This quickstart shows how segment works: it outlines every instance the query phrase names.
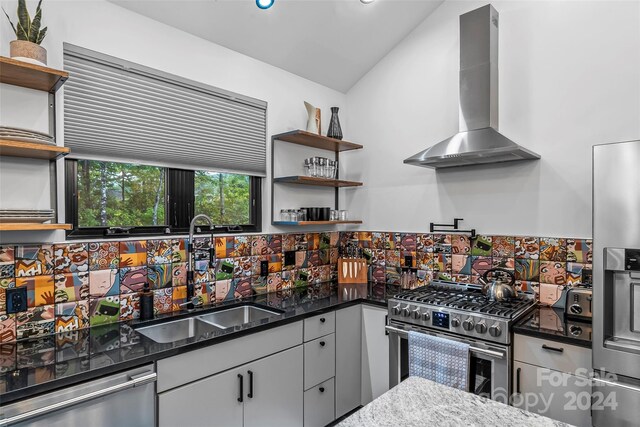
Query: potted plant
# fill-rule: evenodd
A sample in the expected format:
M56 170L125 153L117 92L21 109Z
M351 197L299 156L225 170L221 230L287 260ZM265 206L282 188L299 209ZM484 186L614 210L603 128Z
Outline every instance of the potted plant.
M15 59L27 62L46 66L47 60L47 53L45 49L40 46L47 32L47 27L41 29L41 25L42 11L41 6L42 0L40 0L37 6L35 15L32 21L26 5L26 0L18 0L17 14L18 20L17 25L14 24L8 14L3 10L13 29L16 35L17 39L10 42L10 56Z

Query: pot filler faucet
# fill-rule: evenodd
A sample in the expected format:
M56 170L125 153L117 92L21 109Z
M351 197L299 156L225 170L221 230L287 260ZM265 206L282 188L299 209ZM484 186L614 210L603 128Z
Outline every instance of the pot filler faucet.
M210 217L204 214L199 214L194 217L190 223L189 234L188 247L187 249L189 254L187 276L187 293L186 297L187 301L186 305L188 310L194 309L194 305L201 305L195 301L201 301L195 297L194 299L195 287L194 273L195 267L194 234L197 221L201 219L207 220L205 221L209 223L210 230L214 230L214 224ZM210 250L210 260L209 258L210 267L213 267L214 259L214 249L213 235Z

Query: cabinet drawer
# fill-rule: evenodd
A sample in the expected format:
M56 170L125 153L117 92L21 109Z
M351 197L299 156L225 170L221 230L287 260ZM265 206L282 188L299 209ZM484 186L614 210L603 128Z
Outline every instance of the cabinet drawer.
M304 392L304 427L322 427L334 421L334 379L332 378Z
M537 366L568 373L575 374L577 369L591 369L591 350L589 349L555 341L536 338L518 334L515 334L514 341L514 360L531 364Z
M335 312L331 312L308 318L304 320L304 341L307 342L328 334L335 332Z
M306 390L326 380L335 376L335 333L304 343L304 389Z
M511 400L513 406L579 427L591 427L591 384L589 379L585 377L580 377L516 361L514 365L513 386L514 393Z

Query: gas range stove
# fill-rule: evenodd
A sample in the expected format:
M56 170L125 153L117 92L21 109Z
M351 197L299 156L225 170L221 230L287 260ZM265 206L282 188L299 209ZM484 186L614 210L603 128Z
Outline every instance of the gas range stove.
M511 325L536 305L532 298L525 297L515 298L503 301L491 301L482 293L481 286L434 280L430 285L399 293L389 300L388 304L389 312L389 319L437 331L504 344L511 344Z

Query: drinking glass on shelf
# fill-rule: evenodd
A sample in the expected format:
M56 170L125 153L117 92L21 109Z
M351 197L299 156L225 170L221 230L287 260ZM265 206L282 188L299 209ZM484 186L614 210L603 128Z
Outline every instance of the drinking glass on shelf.
M324 158L320 157L322 158L318 158L318 176L322 178L326 178L327 176L327 160L329 159Z
M333 221L337 221L339 217L338 211L336 210L331 210L330 213L330 220Z
M328 160L327 165L327 178L334 179L335 177L335 162L331 160Z
M347 215L347 211L345 210L339 210L338 212L339 220L344 221L346 221L348 217Z
M304 160L304 167L305 175L308 176L312 176L311 165L311 158L308 158Z
M306 221L306 210L302 209L296 211L297 220L298 222L302 221Z

